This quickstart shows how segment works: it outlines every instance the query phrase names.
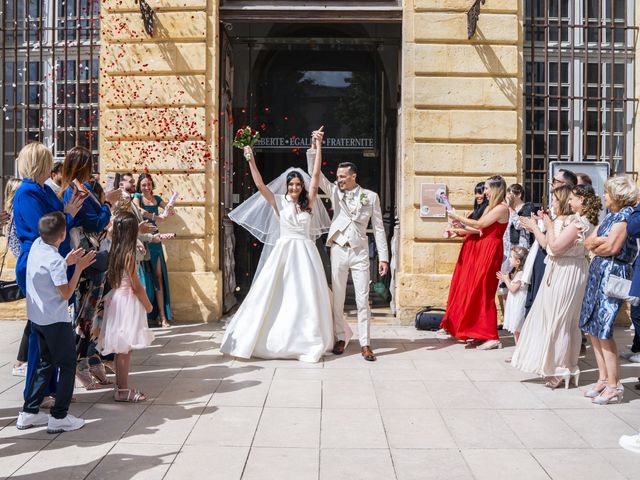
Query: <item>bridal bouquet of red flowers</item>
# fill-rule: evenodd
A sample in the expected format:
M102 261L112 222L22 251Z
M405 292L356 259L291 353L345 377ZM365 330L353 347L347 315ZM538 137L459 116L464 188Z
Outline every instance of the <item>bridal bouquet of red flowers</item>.
M259 132L253 129L249 126L241 128L237 131L233 142L233 146L240 149L244 149L244 147L248 146L253 147L260 140L260 136ZM245 157L247 161L250 159L250 154L245 153Z

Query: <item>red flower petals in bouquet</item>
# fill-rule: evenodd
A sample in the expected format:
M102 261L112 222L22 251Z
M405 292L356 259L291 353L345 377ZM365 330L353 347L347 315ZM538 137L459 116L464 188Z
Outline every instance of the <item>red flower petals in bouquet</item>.
M241 128L237 131L233 142L233 146L240 149L244 149L246 146L253 147L260 140L260 136L259 132L249 126ZM245 153L245 157L248 161L250 159L250 155Z

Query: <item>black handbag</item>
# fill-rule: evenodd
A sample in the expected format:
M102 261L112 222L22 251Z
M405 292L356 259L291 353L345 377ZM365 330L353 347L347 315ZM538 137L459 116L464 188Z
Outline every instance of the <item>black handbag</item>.
M418 330L423 330L436 331L440 329L440 325L445 313L445 309L431 306L426 306L416 313L415 320L415 328Z
M25 298L25 297L17 283L15 279L13 280L0 280L0 303L11 302L19 300ZM4 268L6 256L8 252L9 246L7 237L7 246L6 246L0 267L0 275L1 277Z

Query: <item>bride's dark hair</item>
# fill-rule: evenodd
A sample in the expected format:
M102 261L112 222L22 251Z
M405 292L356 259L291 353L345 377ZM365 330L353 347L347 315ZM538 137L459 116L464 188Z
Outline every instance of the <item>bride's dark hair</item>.
M308 193L305 186L304 179L300 173L296 170L292 170L286 177L286 181L287 191L290 183L294 178L298 178L300 180L302 187L299 197L298 201L298 205L302 211L305 211L311 213L311 209L309 203Z

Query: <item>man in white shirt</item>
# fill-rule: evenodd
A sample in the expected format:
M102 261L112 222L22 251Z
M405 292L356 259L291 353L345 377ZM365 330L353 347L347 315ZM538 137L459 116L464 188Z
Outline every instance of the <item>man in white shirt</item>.
M19 414L16 426L20 429L46 425L48 433L58 433L80 429L85 421L68 414L75 381L76 360L75 337L68 308L68 300L73 295L82 271L95 261L95 250L87 253L82 249L73 250L64 260L57 250L66 237L66 224L65 215L61 212L53 212L43 216L38 223L40 237L35 240L30 250L27 262L26 286L27 315L37 336L40 354L35 373L26 389L23 411ZM45 388L49 383L55 368L59 368L59 377L55 405L51 408L50 415L39 413L39 406L44 398ZM72 265L77 266L71 279L67 280L67 268Z

